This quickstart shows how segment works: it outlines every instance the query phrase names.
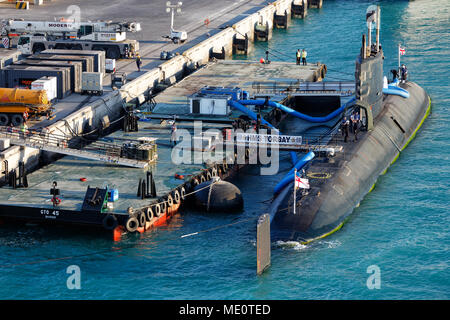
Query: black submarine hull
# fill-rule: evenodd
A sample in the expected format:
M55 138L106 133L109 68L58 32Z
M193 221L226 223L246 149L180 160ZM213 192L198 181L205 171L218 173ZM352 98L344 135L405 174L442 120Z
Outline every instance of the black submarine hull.
M285 187L274 199L269 209L273 240L296 241L307 243L324 237L340 229L348 217L368 192L372 190L379 175L384 174L389 166L396 161L401 152L414 137L431 110L431 100L425 91L419 86L411 81L400 85L410 93L410 97L406 99L399 96L390 95L385 97L377 107L378 112L373 121L373 129L362 133L356 142L351 141L352 135L347 143L342 143L345 151L331 159L315 158L306 170L310 181L311 187L307 194L297 199L296 214L293 213L293 182Z

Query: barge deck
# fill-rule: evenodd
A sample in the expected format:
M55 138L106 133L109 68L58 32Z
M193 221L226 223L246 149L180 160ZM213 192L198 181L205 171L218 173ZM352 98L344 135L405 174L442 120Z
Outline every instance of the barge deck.
M170 125L160 119L166 117L172 119L175 115L177 127L192 130L196 121L207 121L203 125L203 129L217 128L221 130L230 127L230 123L244 114L236 109L225 116L194 115L190 113L188 97L206 86L229 87L239 87L251 96L255 95L256 91L255 83L261 81L298 83L320 79L325 65L319 64L304 66L296 66L292 63L274 62L270 64L263 64L256 62L230 61L220 61L201 69L156 96L152 111L146 114L146 122L139 122L139 130L135 132L116 131L101 140L124 143L124 141L135 142L142 137L156 139L158 158L145 169L127 168L72 156L66 156L27 175L27 188L2 187L0 194L0 219L7 221L18 221L89 226L104 230L113 235L114 240L119 240L124 233L143 232L165 223L179 210L184 201L186 195L193 191L195 185L218 176L224 179L229 179L248 163L240 164L226 162L187 164L176 165L172 161L172 151ZM261 116L275 123L276 119L271 119L271 107L261 110ZM119 195L117 201L113 200L117 190ZM55 196L51 194L53 188L58 190ZM174 174L178 174L185 179L178 179ZM224 150L222 160L228 156ZM149 180L146 172L152 173Z

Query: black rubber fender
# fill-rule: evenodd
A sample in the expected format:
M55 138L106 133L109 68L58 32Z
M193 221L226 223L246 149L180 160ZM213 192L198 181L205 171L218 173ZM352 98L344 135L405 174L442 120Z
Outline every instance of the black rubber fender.
M161 213L161 207L158 203L154 205L154 212L156 217L160 217Z
M175 189L173 192L173 198L175 203L178 204L179 204L181 200L180 193L178 190L179 189Z
M113 230L117 227L118 223L117 218L113 215L109 214L107 215L106 215L102 221L102 223L103 227L107 230Z
M204 175L200 175L200 184L206 181L206 179Z
M161 202L159 204L161 210L161 214L165 214L166 212L167 207L167 203L166 203L165 199L160 199Z
M197 178L193 178L191 181L191 187L192 189L196 187L196 186L200 184L199 180Z
M206 181L207 181L211 180L212 176L211 172L210 171L211 170L206 171L205 177L206 175Z
M137 217L139 224L140 227L145 227L146 221L147 221L146 217L146 213L142 211L138 213Z
M145 210L146 214L146 218L148 222L149 220L149 222L153 219L154 215L153 211L151 207L149 207Z
M173 206L174 202L174 200L171 194L167 195L167 203L169 208Z
M136 232L139 226L139 223L135 216L129 216L125 224L125 227L127 231L131 233Z
M184 186L183 185L180 189L180 196L182 201L184 201L186 197L186 190Z

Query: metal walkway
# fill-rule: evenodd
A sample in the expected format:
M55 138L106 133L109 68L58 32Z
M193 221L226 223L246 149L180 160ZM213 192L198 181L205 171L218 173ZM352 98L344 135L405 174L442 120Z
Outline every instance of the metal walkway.
M11 144L62 154L76 157L86 159L99 161L111 164L137 168L145 168L149 165L147 161L135 160L121 157L121 146L111 143L101 143L95 142L87 146L90 150L82 150L68 147L69 145L69 139L64 136L31 130L27 130L25 133L21 132L16 128L0 127L0 138L4 138L9 139Z
M350 96L354 94L356 89L356 85L354 81L322 81L318 82L282 81L267 81L263 82L253 82L252 85L253 93L254 97L290 96L324 96L329 95Z

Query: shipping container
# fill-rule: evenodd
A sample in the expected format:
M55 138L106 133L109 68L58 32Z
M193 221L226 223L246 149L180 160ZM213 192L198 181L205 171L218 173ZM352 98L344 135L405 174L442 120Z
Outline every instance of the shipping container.
M82 93L96 94L100 95L103 94L103 74L101 73L91 72L93 73L87 72L83 72L82 81Z
M78 56L93 56L94 58L94 68L93 72L100 72L105 75L105 52L103 51L78 50L51 49L48 49L41 52L39 53L42 54L63 55Z
M27 59L49 61L47 60L56 61L64 61L73 62L77 61L82 63L82 72L93 72L94 68L94 57L90 56L67 56L63 55L35 54L36 55L28 56Z
M34 81L33 81L31 85L31 89L36 90L45 90L47 93L47 97L48 101L51 101L57 98L57 78L55 77L43 77L39 79Z
M109 73L114 73L116 70L116 60L114 59L106 59L105 62L105 71Z
M0 71L0 86L8 88L30 88L32 82L46 76L53 76L57 78L57 99L63 99L71 93L70 80L70 68L58 67L43 67L19 65L10 65Z
M57 67L66 67L70 68L71 88L72 92L79 93L81 92L82 62L74 62L70 63L66 61L48 61L34 60L24 59L13 64L18 65L42 66Z
M21 58L21 52L17 50L6 49L4 48L0 48L0 69L2 69L7 66L17 61Z

